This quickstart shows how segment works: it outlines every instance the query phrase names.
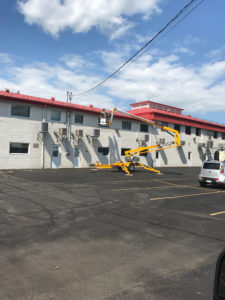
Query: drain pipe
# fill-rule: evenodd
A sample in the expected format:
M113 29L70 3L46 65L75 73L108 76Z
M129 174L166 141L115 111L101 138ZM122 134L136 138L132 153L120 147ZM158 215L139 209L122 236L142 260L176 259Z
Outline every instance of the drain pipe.
M46 121L46 104L45 104L43 109L42 124L42 169L45 169L45 133L43 127L43 123L47 122Z

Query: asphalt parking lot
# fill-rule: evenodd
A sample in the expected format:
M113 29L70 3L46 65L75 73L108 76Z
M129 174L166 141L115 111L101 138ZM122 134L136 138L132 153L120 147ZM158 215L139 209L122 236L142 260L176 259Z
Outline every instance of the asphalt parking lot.
M200 188L197 180L199 168L161 168L162 175L137 170L132 176L125 176L124 173L106 170L95 172L88 169L33 170L15 171L0 171L0 299L36 299L67 299L105 299L109 300L124 299L179 300L212 299L213 283L216 259L221 250L225 248L225 189L212 187Z

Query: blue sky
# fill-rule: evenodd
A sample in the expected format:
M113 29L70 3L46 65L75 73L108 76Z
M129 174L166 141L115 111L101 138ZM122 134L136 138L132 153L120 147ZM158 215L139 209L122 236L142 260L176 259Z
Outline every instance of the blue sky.
M74 95L84 91L95 85L116 69L161 29L189 1L185 0L85 0L2 0L0 4L0 90L8 88L12 91L20 90L21 93L48 98L54 96L59 100L66 101L66 91L71 91ZM184 108L184 113L216 122L225 123L225 20L224 16L225 8L225 0L205 0L201 5L165 36L156 40L134 63L130 64L114 78L108 81L99 89L82 97L73 97L73 102L86 105L93 104L98 107L129 109L129 104L137 101L150 100Z

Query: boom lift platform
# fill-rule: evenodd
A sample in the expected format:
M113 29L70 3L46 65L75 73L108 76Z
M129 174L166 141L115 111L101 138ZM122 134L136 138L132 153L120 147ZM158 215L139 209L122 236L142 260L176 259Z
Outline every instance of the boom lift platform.
M140 159L139 155L145 153L163 150L170 148L179 147L181 146L180 136L178 131L169 127L161 125L159 123L151 121L141 117L123 111L113 107L112 113L104 110L103 112L103 116L100 120L100 125L106 127L110 127L114 116L115 112L119 112L123 114L127 115L133 119L140 121L159 128L163 131L174 137L174 141L166 144L160 145L159 144L148 146L141 146L135 149L125 151L125 162L121 161L116 162L111 164L101 164L98 162L89 164L95 169L114 169L112 168L122 169L127 175L131 175L131 173L134 169L137 166L156 173L160 173L160 171L153 168L151 166L140 163Z

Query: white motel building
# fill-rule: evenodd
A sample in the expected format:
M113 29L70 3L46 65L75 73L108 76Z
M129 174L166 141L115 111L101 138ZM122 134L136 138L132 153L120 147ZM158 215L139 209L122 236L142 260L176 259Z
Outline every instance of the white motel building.
M19 93L13 93L6 89L5 91L0 91L0 169L28 169L67 168L88 167L90 162L113 163L119 160L124 160L124 151L144 145L164 144L173 141L173 137L157 128L135 120L128 116L120 113L116 113L110 128L100 126L100 118L104 108L97 108L92 105L86 106L59 101L54 98L48 99L25 95ZM144 101L137 103L131 104L131 113L167 126L179 130L183 145L178 148L167 149L145 154L140 157L141 162L156 167L168 167L200 166L205 159L224 159L225 141L225 125L215 123L191 117L182 113L182 109L150 101Z

